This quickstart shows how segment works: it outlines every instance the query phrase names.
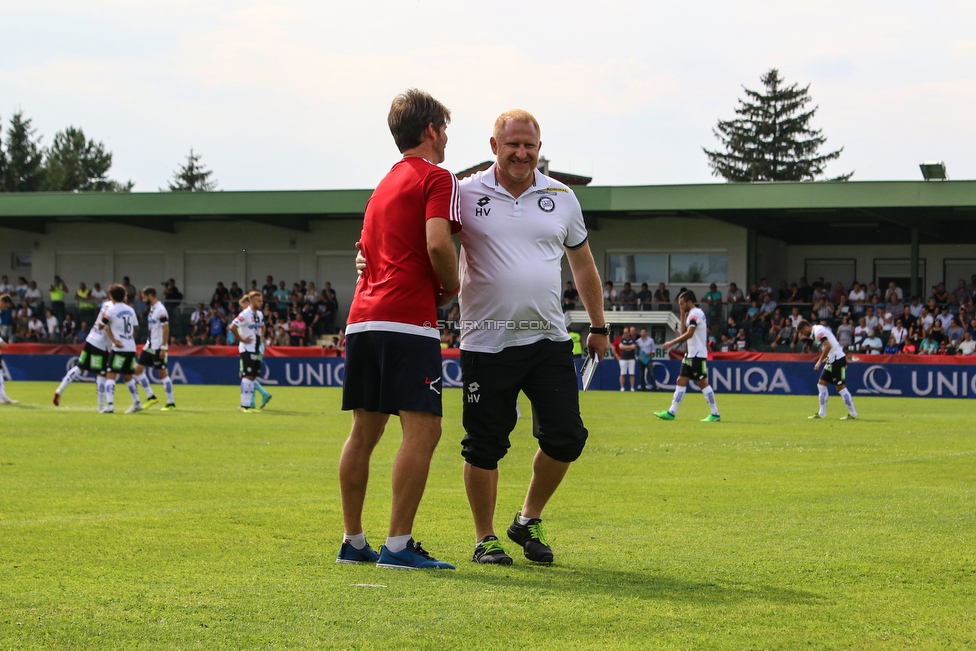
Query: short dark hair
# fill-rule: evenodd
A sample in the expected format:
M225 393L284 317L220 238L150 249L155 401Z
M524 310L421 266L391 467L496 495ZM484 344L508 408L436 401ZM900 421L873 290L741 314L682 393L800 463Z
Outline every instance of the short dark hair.
M119 302L123 302L126 296L126 290L124 286L117 283L110 286L108 291L109 295L114 301Z
M432 125L439 130L441 126L450 122L450 111L441 103L426 92L416 89L410 89L394 97L388 117L388 124L397 147L401 153L419 146L423 140L423 135L428 126Z
M0 304L4 304L4 303L12 305L14 303L13 302L10 295L5 293L5 294L0 295Z
M678 300L684 300L689 301L693 303L697 303L694 292L690 290L684 290L678 295Z
M808 328L812 328L812 324L807 320L805 319L801 319L801 320L797 325L797 330L802 330Z
M144 295L156 297L157 293L155 287L151 286L147 286L142 290L142 294Z

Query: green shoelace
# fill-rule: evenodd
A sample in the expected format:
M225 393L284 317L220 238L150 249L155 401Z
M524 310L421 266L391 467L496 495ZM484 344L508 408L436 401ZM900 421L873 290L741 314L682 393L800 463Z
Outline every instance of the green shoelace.
M542 544L548 546L546 539L545 534L542 523L541 522L537 523L528 525L528 529L533 538Z

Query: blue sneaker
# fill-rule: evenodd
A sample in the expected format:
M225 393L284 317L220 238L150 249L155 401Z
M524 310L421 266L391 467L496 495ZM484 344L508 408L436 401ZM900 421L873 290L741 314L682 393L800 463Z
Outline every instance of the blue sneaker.
M381 547L378 561L376 565L378 568L411 570L416 569L456 569L453 565L439 561L431 556L427 551L422 548L420 543L415 541L411 538L404 550L395 553L388 550L385 545Z
M259 409L264 409L268 403L269 403L273 396L270 393L263 397L262 396L262 401L260 406Z
M367 543L365 547L361 549L356 548L347 542L343 542L336 559L336 563L343 564L370 563L376 563L380 557Z

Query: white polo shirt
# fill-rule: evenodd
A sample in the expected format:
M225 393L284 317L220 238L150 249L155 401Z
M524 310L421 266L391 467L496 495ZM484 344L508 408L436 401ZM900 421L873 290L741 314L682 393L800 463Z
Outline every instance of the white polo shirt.
M580 205L575 195L567 186L536 171L533 185L519 197L514 197L497 182L493 166L461 181L461 215L464 226L459 235L462 244L459 269L460 280L461 350L496 353L505 348L530 344L542 340L569 341L561 307L562 283L562 259L566 248L574 249L585 245L587 234Z
M695 307L687 313L685 325L686 330L694 326L695 330L692 336L687 342L687 348L686 357L693 358L707 358L708 354L708 343L707 320L704 312L699 307Z

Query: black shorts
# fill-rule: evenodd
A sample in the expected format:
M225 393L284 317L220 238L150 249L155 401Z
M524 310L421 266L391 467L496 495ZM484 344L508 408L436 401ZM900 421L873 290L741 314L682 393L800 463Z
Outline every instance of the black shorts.
M137 359L137 363L145 368L152 368L158 370L166 368L166 363L162 358L160 351L155 351L145 346Z
M102 350L87 342L86 342L77 362L77 366L82 370L92 372L103 376L106 372L110 355L108 351Z
M707 380L708 378L707 362L706 358L696 357L687 357L683 358L679 374L679 377L685 377L696 381Z
M517 423L516 401L521 390L531 402L534 425L533 432L543 452L557 461L572 462L580 457L588 436L580 415L577 376L572 351L573 341L557 342L546 339L529 345L508 348L498 353L483 353L461 350L461 361L463 388L463 423L465 435L462 441L462 456L470 465L487 470L495 470L511 445L509 438Z
M135 352L116 351L112 351L109 363L108 372L111 372L125 375L129 375L133 374L135 365Z
M260 377L262 370L262 365L263 355L259 353L244 352L240 354L240 373L241 377L251 377L256 378Z
M346 344L342 406L343 410L361 409L371 412L397 415L400 411L420 411L442 416L442 359L439 339L425 336L385 331L367 331L347 335Z
M820 381L830 384L839 385L846 385L846 357L837 360L832 363L826 363L821 374Z

